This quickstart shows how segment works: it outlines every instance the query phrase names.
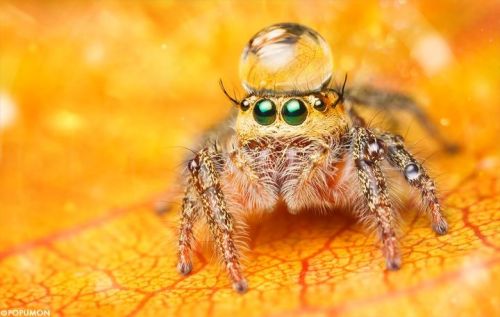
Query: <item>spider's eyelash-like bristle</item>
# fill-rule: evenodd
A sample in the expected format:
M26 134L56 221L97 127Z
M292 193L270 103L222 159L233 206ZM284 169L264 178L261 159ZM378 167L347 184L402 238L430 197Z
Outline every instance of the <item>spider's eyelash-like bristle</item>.
M222 79L220 79L219 82L220 87L226 97L235 105L239 105L240 103L240 101L234 96L234 97L229 94L225 88L224 84L223 83ZM234 92L232 93L234 94Z
M335 92L339 97L339 101L343 102L345 99L346 90L345 90L347 82L348 76L348 74L346 73L343 81L342 84L341 84L334 80L333 87L329 88L328 90Z

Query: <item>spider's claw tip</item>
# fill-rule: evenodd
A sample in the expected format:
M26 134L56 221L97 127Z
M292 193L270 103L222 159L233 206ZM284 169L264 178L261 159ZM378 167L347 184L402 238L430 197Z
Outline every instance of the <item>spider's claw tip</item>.
M388 258L386 261L386 266L388 270L393 271L399 270L401 266L401 259L398 257L394 258Z
M177 266L177 269L180 274L185 275L189 274L192 270L192 265L191 263L183 262L179 262Z
M244 279L241 280L237 282L233 283L233 289L237 292L241 294L245 293L248 289L248 284L246 280Z
M443 235L447 233L448 231L448 226L447 222L443 219L441 219L441 220L435 223L433 223L432 227L435 232L439 235Z

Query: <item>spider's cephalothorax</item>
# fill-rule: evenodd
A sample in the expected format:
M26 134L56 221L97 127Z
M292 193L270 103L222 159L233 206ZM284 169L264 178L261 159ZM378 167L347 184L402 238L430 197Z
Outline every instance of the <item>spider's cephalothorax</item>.
M439 234L445 234L448 228L435 192L435 185L422 166L406 149L400 136L367 127L364 121L356 112L355 105L374 106L385 109L403 107L425 119L410 99L399 94L367 89L347 91L329 88L331 61L330 52L323 39L311 29L295 24L278 24L265 29L254 36L243 53L242 68L243 85L249 94L241 101L228 96L235 106L234 114L207 138L200 149L188 164L188 177L181 215L178 270L184 275L192 271L191 254L194 222L202 215L206 218L215 243L236 290L242 292L248 288L240 266L239 255L234 239L236 224L246 212L272 212L279 201L283 201L291 213L306 209L329 209L352 201L363 201L356 209L357 216L372 222L378 230L388 269L398 269L401 263L396 234L396 213L389 198L383 165L388 164L399 170L410 185L420 190L434 230Z

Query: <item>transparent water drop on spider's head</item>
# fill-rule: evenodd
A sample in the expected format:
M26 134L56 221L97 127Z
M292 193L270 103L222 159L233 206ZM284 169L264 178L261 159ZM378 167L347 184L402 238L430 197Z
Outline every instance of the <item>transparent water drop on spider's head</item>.
M283 93L294 91L301 92L308 92L318 90L331 79L333 66L330 48L322 37L315 31L302 25L291 23L280 23L268 27L260 31L249 41L242 54L240 64L240 76L243 85L247 92L264 91Z

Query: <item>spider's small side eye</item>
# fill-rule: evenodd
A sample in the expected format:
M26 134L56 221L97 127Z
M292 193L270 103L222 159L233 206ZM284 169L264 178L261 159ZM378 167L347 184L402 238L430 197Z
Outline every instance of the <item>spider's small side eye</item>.
M255 105L253 112L254 119L261 125L270 125L275 121L277 116L277 112L275 104L271 100L267 99L260 99Z
M318 99L315 100L313 106L315 109L322 112L326 110L326 103L322 100L318 98Z
M241 110L245 111L249 109L250 107L250 102L247 100L243 100L240 105L241 109Z
M334 102L332 104L332 108L334 108L341 102L343 97L340 95L336 94L335 96L336 98Z
M300 125L306 120L307 116L307 109L303 101L296 99L289 99L284 105L282 110L282 114L283 118L288 124L293 125Z

